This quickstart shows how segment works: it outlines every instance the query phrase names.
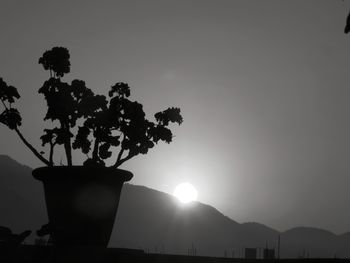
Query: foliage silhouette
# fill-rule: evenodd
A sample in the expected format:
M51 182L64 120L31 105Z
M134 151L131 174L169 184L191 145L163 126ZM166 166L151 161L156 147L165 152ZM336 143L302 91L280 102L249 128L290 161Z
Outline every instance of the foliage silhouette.
M0 78L0 99L5 109L0 116L0 122L6 125L9 129L14 130L25 144L40 161L49 166L54 166L54 149L58 144L64 147L68 166L72 166L72 150L78 149L88 156L83 165L105 166L105 160L111 158L113 149L120 149L112 166L116 168L131 158L140 154L145 154L160 141L171 143L173 135L168 126L172 123L181 124L183 120L179 108L171 107L155 114L156 123L146 119L142 104L130 100L130 88L127 83L119 82L112 86L107 97L103 95L95 95L93 91L87 87L83 80L74 79L71 83L62 81L63 77L70 72L70 55L68 49L61 47L55 47L50 50L46 51L39 60L44 69L49 71L50 77L44 83L38 92L43 95L47 103L47 111L44 120L49 120L60 125L50 129L44 129L44 134L40 137L44 148L47 144L49 148L48 158L44 157L44 152L38 152L25 138L19 130L22 119L18 110L12 106L20 96L16 88L8 84Z
M36 231L36 234L40 237L47 236L45 235L50 235L51 233L50 224L48 223L46 224L43 225L43 227L42 225L40 229Z
M13 234L11 230L11 229L8 228L3 226L0 226L0 246L3 248L15 248L19 246L31 233L31 231L29 230L27 230L19 234Z
M346 24L346 25L344 29L344 33L346 34L350 32L350 11L347 17Z

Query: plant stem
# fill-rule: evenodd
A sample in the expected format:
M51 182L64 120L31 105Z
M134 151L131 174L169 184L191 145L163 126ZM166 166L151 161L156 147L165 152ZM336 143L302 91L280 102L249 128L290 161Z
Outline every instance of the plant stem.
M54 146L55 144L51 142L50 143L50 149L49 158L50 166L54 166L53 161Z
M65 150L66 154L67 162L67 166L72 166L72 154L71 143L71 139L69 135L70 134L70 130L68 116L65 118L63 118L59 120L61 124L61 128L63 128L67 133L68 138L65 140L64 145ZM59 80L60 83L60 77L57 77L57 75L52 69L52 72L50 67L50 76L53 75L53 79L54 78Z
M37 158L45 164L45 165L50 166L50 162L46 159L31 145L24 137L17 127L14 129L22 141L33 153Z
M8 108L3 100L1 98L1 101L6 110L8 110Z
M114 167L118 167L120 164L119 163L121 159L124 152L124 149L122 148L119 153L117 159L116 163L115 163Z
M70 166L72 166L72 157L71 148L70 146L71 142L70 138L66 140L68 141L64 143L64 147L66 152L67 161L67 165Z
M122 132L121 136L123 136L123 139L120 144L121 148L120 152L118 154L117 159L114 165L113 166L114 168L118 168L116 167L120 166L120 162L123 154L124 153L123 144L124 139L125 141L125 136Z
M99 139L96 137L94 144L94 147L92 155L92 158L96 163L98 159L98 151Z
M68 166L72 166L72 157L71 146L70 148L71 141L69 137L67 144L66 142L65 146L67 155L67 162Z
M130 159L136 155L129 154L128 156L122 159L119 160L119 162L118 160L114 166L114 168L117 168L122 164Z
M72 158L71 145L71 141L70 137L68 137L65 142L64 145L65 150L67 159L67 164L68 166L72 166ZM65 129L67 132L68 135L69 131L69 124L67 124L63 123L63 125L61 124L64 130Z

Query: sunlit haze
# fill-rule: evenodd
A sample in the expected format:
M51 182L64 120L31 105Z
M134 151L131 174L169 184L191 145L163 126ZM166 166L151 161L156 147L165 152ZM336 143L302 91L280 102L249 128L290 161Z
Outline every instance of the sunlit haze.
M192 184L186 182L184 183L178 184L174 190L174 196L179 199L180 202L184 203L188 203L192 201L196 201L197 199L198 193L197 191Z

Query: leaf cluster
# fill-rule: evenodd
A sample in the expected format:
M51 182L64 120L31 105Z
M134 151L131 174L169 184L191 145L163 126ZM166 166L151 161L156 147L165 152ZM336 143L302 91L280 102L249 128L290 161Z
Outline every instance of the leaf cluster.
M130 100L130 88L127 83L119 82L111 86L107 96L94 94L92 90L88 88L83 80L75 79L70 82L66 82L61 79L70 71L70 55L68 49L61 47L55 47L50 50L46 51L39 60L44 69L49 71L50 77L46 80L38 91L45 98L47 105L47 110L44 120L48 120L58 125L50 129L44 129L44 133L40 138L43 146L49 145L50 149L49 160L39 157L45 164L53 165L53 154L55 145L63 145L66 152L68 166L72 163L72 149L78 149L88 156L85 165L104 166L107 159L115 157L113 166L117 167L131 158L140 154L145 154L160 141L171 143L173 135L168 126L172 123L181 124L183 120L179 108L172 107L155 114L155 122L148 120L142 106L139 102ZM4 112L0 115L0 121L11 129L16 129L21 123L21 117L17 109L10 107L20 97L16 88L8 85L0 78L0 98L5 108ZM38 156L38 152L25 140L26 145ZM116 149L119 154L112 156Z
M4 108L3 112L0 115L0 123L2 123L12 130L18 128L16 127L21 125L22 118L18 110L17 109L12 107L12 105L15 101L16 100L20 98L20 96L16 88L12 86L7 84L1 77L0 79L0 98L2 105L3 103Z

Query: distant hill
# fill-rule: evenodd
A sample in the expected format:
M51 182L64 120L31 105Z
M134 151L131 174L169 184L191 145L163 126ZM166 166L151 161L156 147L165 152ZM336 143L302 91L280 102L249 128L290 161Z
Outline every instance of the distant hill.
M350 233L339 235L320 229L305 227L294 228L282 233L258 223L245 223L241 224L229 218L210 206L197 202L187 205L182 205L171 195L142 186L126 184L122 192L116 223L110 242L111 247L139 248L153 252L175 254L187 254L189 248L196 248L197 255L222 256L232 256L232 252L237 257L243 257L242 251L244 247L277 247L278 234L281 238L281 257L288 257L306 256L313 257L350 257ZM47 222L42 185L31 176L31 168L20 164L7 156L0 155L0 225L9 227L15 232L20 232L29 229L34 231ZM31 241L36 237L32 234Z
M32 230L38 228L47 221L45 206L45 202L43 196L43 192L41 184L34 180L31 174L32 169L17 162L5 155L0 155L0 225L10 227L15 232L21 232L28 229Z
M284 246L289 247L289 250L283 251L285 256L291 257L297 253L297 254L301 256L303 255L311 257L330 257L347 255L349 258L350 250L349 238L342 240L341 236L338 236L328 231L322 229L307 227L297 227L282 233L281 237L284 241Z

